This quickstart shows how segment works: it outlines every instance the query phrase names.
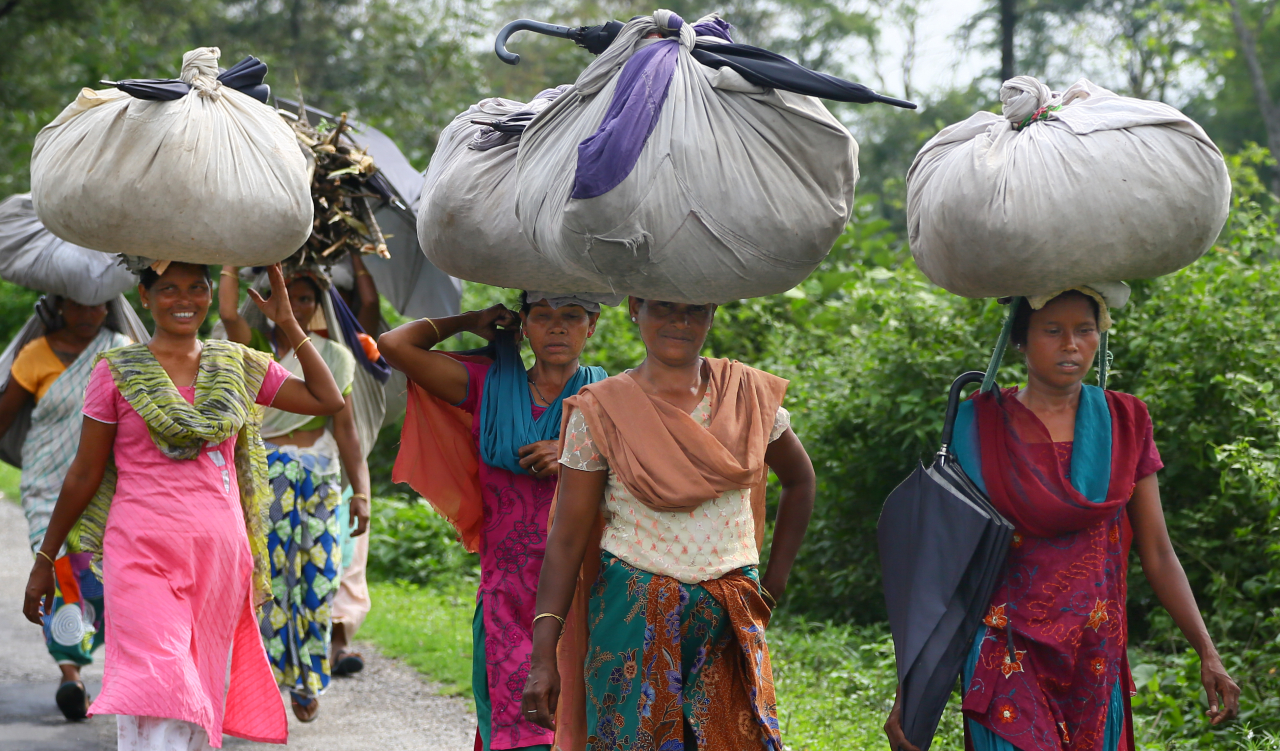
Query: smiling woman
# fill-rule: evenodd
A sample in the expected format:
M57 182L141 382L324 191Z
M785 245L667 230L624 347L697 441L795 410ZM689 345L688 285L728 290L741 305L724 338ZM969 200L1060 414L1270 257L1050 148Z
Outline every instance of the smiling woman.
M163 272L144 273L138 293L157 324L151 341L105 351L94 368L85 396L81 438L25 589L24 615L38 625L55 604L53 561L75 525L80 546L94 557L111 615L106 622L105 687L88 712L118 715L120 747L167 749L181 736L184 751L220 747L223 734L284 743L288 724L254 619L254 607L270 595L262 504L268 493L264 456L258 436L260 405L311 414L332 414L343 406L342 396L320 357L306 342L284 299L284 283L279 267L271 267L273 300L254 299L264 313L284 329L303 361L303 378L294 377L267 356L233 343L196 338L211 304L210 277L206 266L171 262Z

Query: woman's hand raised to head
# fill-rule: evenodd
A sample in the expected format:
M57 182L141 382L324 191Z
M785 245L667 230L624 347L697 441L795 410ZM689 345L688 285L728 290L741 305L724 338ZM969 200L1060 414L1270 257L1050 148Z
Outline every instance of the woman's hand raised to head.
M477 311L475 321L469 330L473 333L487 340L492 341L496 335L499 328L507 329L518 328L521 323L519 315L499 303L482 311Z
M271 294L269 298L264 299L256 290L250 289L249 294L259 309L268 319L277 325L282 325L295 320L281 266L278 262L268 268L268 277L270 282Z

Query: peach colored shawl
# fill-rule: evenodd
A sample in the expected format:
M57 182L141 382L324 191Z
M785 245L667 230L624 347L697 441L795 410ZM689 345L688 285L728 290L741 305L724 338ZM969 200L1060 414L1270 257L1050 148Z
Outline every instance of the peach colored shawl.
M786 380L735 361L707 358L711 399L711 424L705 429L686 412L645 392L627 372L584 387L578 395L565 400L564 425L575 408L583 412L596 446L617 476L637 499L658 511L689 511L729 490L749 488L758 547L762 546L765 527L765 483L769 472L764 458L777 409L781 406L788 384ZM586 614L591 587L598 575L603 519L597 512L564 633L557 650L561 688L556 716L555 751L584 751L587 739L584 670L589 635ZM567 431L561 426L561 453ZM553 525L556 511L554 503L550 512Z

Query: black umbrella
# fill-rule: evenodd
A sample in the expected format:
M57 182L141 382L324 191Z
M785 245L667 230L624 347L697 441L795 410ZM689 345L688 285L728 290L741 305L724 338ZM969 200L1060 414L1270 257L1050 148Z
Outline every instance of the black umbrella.
M907 740L927 751L992 594L1013 533L1013 526L998 513L986 496L965 473L949 448L963 386L983 381L984 373L974 370L957 377L950 390L941 447L932 466L920 465L886 500L878 524L878 539L888 613L895 646L900 687L901 725Z

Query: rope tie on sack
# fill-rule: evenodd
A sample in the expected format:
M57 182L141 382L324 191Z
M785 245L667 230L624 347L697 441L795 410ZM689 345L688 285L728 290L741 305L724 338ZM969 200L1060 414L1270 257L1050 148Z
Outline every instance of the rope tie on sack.
M685 22L679 15L672 11L660 8L653 13L653 19L658 28L665 36L676 35L681 46L688 50L692 50L697 42L697 33L693 26Z
M1000 94L1004 117L1013 123L1013 130L1020 130L1033 122L1049 119L1051 113L1062 108L1061 96L1032 76L1018 76L1005 82L1001 87Z
M190 51L184 54L180 78L194 89L199 96L216 101L222 97L221 89L222 84L218 79L219 72L218 63L220 56L220 49L216 47L202 47Z

